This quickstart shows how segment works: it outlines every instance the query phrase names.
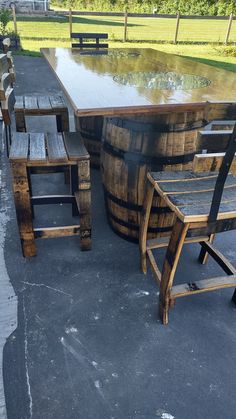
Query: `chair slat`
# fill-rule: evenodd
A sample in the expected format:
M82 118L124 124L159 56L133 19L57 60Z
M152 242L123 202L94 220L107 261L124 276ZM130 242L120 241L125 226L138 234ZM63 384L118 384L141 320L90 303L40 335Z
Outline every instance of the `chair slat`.
M87 43L72 43L72 48L83 48L87 49L100 48L108 48L108 44L104 43L100 44L95 43L91 43L85 42Z
M108 34L106 33L78 33L72 32L71 34L71 38L78 38L91 39L95 39L99 38L104 39L108 39Z
M206 131L206 130L198 132L197 144L196 146L197 150L201 151L202 150L206 150L211 153L216 152L221 152L226 150L232 133L232 129L230 130L216 130Z
M176 194L177 195L172 194L168 194L168 198L170 199L173 204L179 207L187 205L195 207L190 211L195 211L196 215L198 214L198 208L200 208L202 204L210 207L214 189L213 187L210 191L205 192L198 192L194 193L190 190L188 193ZM224 189L222 200L222 202L236 202L236 178L234 185ZM236 204L235 209L236 211Z
M8 88L5 94L6 98L6 100L1 102L1 108L2 112L3 120L6 125L10 125L11 123L11 116L14 110L15 100L14 90L12 88Z
M6 100L6 91L11 85L11 75L8 73L4 73L1 78L0 83L0 100Z
M47 134L46 141L47 145L47 149L49 162L55 163L56 162L60 163L63 162L68 162L67 154L65 148L62 136L62 134L56 133L49 133L51 134Z
M194 172L202 172L219 171L220 168L224 157L225 153L211 153L207 154L203 153L205 154L197 154L194 156L193 167ZM232 162L230 169L231 172L236 175L236 154Z
M73 160L88 159L89 159L89 155L84 145L81 135L77 132L71 133L63 133L66 150L68 154L69 159Z
M56 108L54 109L61 108L59 109L63 108L63 105L66 109L66 105L62 97L58 95L59 96L55 95L54 96L50 96L49 99L50 103L52 108Z
M29 134L27 133L13 133L11 146L9 158L12 161L19 161L26 162L28 158L29 142Z
M214 190L217 177L217 173L213 176L207 176L199 178L193 179L188 182L184 181L172 182L163 182L160 184L162 191L168 194L172 194L181 193L179 194L187 193L185 194L191 193L208 191L212 191ZM236 186L236 178L230 174L227 179L225 186L225 188L229 187Z
M38 105L39 109L51 109L51 104L48 96L38 96Z
M45 139L45 135L42 133L30 133L29 140L30 138L30 160L36 163L46 162L46 156Z
M22 96L16 96L16 99L15 108L18 108L18 110L22 110L23 112L24 108L24 97Z
M38 106L37 97L33 96L24 96L24 107L27 109L36 109L34 108L38 109Z
M8 66L7 55L5 54L0 54L0 78L4 73L8 73Z

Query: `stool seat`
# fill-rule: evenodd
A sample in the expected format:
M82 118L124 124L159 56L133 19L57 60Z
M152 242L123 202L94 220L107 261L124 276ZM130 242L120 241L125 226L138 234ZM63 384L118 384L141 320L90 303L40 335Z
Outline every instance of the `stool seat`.
M153 185L158 194L165 199L166 203L169 207L183 222L200 221L207 221L210 209L218 173L210 172L198 173L181 171L183 172L157 172L148 174L148 178ZM229 174L226 180L218 215L218 219L227 219L236 215L236 177L231 174Z
M25 95L23 96L16 96L16 102L14 107L16 120L16 127L17 131L26 131L26 127L25 116L38 116L55 115L57 118L57 130L60 132L65 131L69 131L69 124L68 109L66 103L61 95L35 95L33 96Z
M36 256L35 239L68 236L76 234L80 234L80 240L81 250L90 250L91 246L91 215L90 160L89 155L84 145L82 138L78 132L70 133L52 133L54 134L16 132L12 136L9 158L12 170L13 184L13 189L17 219L20 234L23 256ZM31 184L31 174L40 172L37 169L46 169L46 173L50 173L51 167L55 173L55 167L68 167L70 174L70 182L71 194L65 195L53 195L33 196ZM72 204L72 215L79 215L80 219L80 225L75 225L59 227L33 228L34 205L58 204L63 203Z
M48 134L40 133L21 133L17 132L12 134L12 142L10 150L9 158L11 162L25 162L27 166L49 166L55 164L63 164L70 165L77 164L77 161L84 160L89 160L89 155L84 145L82 138L77 132L59 133L52 133Z

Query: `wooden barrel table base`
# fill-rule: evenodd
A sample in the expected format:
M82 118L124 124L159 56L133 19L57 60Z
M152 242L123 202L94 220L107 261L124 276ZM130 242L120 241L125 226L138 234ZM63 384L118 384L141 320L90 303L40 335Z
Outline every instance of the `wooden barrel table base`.
M100 169L101 144L102 131L103 127L103 116L93 116L91 117L75 117L75 122L76 130L80 132L84 141L84 144L87 150L90 155L90 162L92 167L95 168Z
M206 113L207 105L201 105L184 112L179 112L151 115L139 115L131 117L109 117L104 119L101 159L101 164L105 202L108 220L111 227L118 235L130 241L137 242L138 240L140 221L145 190L147 172L165 170L169 171L184 170L191 170L194 156L199 147L197 140L198 131L207 124ZM174 222L174 215L165 205L160 197L156 196L153 203L148 231L148 238L168 235Z

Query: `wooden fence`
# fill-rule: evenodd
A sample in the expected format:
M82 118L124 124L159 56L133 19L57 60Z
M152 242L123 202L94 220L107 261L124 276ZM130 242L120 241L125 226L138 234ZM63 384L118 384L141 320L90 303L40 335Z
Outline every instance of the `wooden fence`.
M160 40L164 42L167 41L176 44L181 41L181 27L180 23L183 21L190 20L197 21L195 20L224 21L228 21L225 26L225 32L223 36L224 40L220 41L226 45L230 42L229 41L232 25L232 23L236 18L232 13L230 16L201 16L191 15L193 16L180 15L178 12L177 15L155 14L146 14L128 13L126 10L124 13L100 12L96 12L74 11L71 10L67 11L57 11L51 10L46 12L38 11L28 14L18 12L17 15L22 16L22 15L27 16L42 16L50 18L51 17L64 16L68 18L68 28L69 36L72 31L73 19L74 16L92 16L107 16L111 17L112 16L116 17L123 18L123 43L131 40L129 37L129 25L132 26L132 22L130 25L132 18L140 18L165 19L170 19L176 21L174 29L171 34L172 38L164 39ZM17 20L14 3L12 7L13 12L14 28L15 33L17 33ZM139 39L135 38L138 41L144 41L143 39ZM148 38L144 40L148 42Z

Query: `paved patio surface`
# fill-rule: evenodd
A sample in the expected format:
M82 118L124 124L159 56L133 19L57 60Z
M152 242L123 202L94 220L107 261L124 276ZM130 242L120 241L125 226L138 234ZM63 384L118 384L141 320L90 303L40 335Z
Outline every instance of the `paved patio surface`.
M150 271L146 277L140 273L138 246L119 238L107 225L100 175L97 170L92 171L93 229L93 248L91 252L80 252L78 237L36 241L38 256L27 260L22 257L11 192L11 186L8 162L2 165L3 202L0 214L3 220L0 243L4 244L4 254L0 255L0 266L5 272L0 281L10 287L9 280L14 289L12 309L7 330L9 334L3 351L3 369L7 419L143 419L147 418L176 419L233 419L236 414L236 307L231 302L232 288L179 300L170 314L170 323L165 328L158 320L158 290ZM15 64L17 71L16 94L59 92L60 87L43 58L15 57ZM211 259L206 267L197 263L198 245L191 245L185 248L175 282L186 282L221 273L220 269ZM70 218L69 208L64 204L55 211L49 206L37 210L36 216L41 223L66 223ZM36 192L51 191L56 187L63 191L65 187L61 174L34 176L33 187ZM236 264L235 231L217 236L218 247ZM43 123L41 118L34 130L54 128L49 120ZM1 303L2 295L0 299L0 325L4 315L4 307ZM16 300L14 292L18 299L17 319L14 309ZM6 417L3 400L1 418ZM163 250L157 253L163 261Z

